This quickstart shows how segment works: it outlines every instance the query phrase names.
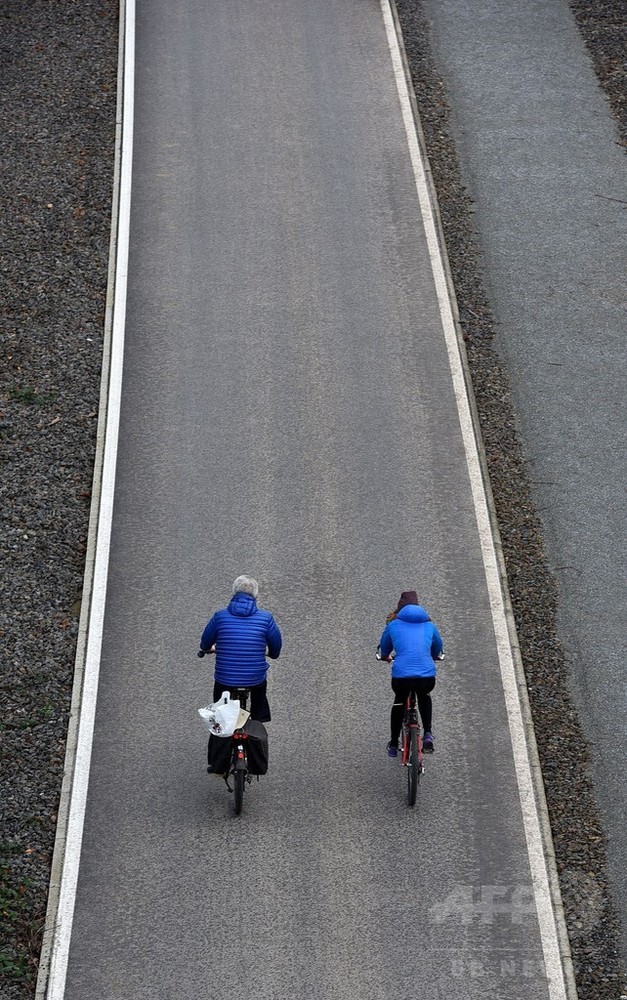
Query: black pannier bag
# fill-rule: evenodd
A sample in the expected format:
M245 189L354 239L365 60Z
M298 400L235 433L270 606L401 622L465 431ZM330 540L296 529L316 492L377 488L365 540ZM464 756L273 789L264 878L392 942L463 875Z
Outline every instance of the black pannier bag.
M265 726L260 721L249 719L244 726L248 738L246 741L247 763L249 773L255 775L262 775L266 774L268 767L268 735Z
M231 737L219 737L211 734L209 739L208 748L208 763L212 773L223 775L229 772L233 746L233 741Z

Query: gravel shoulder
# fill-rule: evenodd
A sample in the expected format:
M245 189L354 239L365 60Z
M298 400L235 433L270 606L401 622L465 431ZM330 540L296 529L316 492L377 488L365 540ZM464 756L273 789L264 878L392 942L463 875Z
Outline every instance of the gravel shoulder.
M2 758L0 836L0 998L24 1000L33 997L44 920L73 675L93 469L103 334L115 132L118 8L114 0L89 0L61 5L44 0L11 0L0 14L2 52L0 102L2 172L4 183L0 355L0 552L2 560L0 628L2 643L0 750ZM582 730L569 695L568 670L555 627L556 589L547 567L538 515L534 508L505 371L493 345L494 327L472 231L472 206L463 186L449 127L446 92L429 55L428 34L419 0L399 0L398 8L436 187L504 546L512 598L537 732L559 738L559 766L550 739L541 741L541 757L580 1000L616 1000L621 995L616 920L605 873L605 838L589 776L581 769ZM572 7L626 140L623 52L617 31L622 2L572 3Z
M0 581L1 694L0 865L0 996L5 1000L33 996L44 919L69 712L90 503L102 354L115 133L118 9L113 0L61 4L47 0L12 0L0 12L1 75L0 104L1 157L3 185L0 388L0 557L3 570Z

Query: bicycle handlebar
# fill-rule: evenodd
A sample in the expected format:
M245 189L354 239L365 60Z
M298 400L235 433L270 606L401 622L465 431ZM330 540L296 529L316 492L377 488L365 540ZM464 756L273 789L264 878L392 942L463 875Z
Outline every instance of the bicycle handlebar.
M391 662L394 658L395 655L393 651L388 657L382 657L378 650L375 654L375 658L379 661L386 662ZM443 651L437 655L434 659L440 661L444 659L445 655Z

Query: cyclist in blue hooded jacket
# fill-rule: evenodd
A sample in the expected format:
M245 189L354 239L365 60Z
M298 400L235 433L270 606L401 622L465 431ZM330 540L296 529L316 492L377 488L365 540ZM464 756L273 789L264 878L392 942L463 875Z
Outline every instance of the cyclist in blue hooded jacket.
M215 651L216 657L213 699L217 702L224 691L231 691L236 687L248 687L251 693L250 710L252 718L264 723L272 720L267 695L267 673L269 666L265 657L278 658L282 647L281 633L271 613L257 607L258 582L247 576L238 576L233 585L233 596L227 607L216 612L207 624L201 637L199 656Z
M403 720L405 699L411 690L415 690L424 731L423 748L428 754L434 751L432 731L432 705L430 693L434 688L436 680L436 658L441 658L443 651L443 643L437 628L424 608L420 605L415 591L403 591L399 600L396 611L390 617L381 637L379 645L381 659L391 662L392 682L395 699L391 712L391 737L387 747L388 756L396 757L398 753L398 743Z

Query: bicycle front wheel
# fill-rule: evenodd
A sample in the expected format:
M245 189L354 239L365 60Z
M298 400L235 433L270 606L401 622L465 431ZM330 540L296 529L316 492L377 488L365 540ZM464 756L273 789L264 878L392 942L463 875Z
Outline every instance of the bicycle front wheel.
M417 729L412 727L409 734L409 758L407 762L407 800L410 807L415 806L420 769L417 740Z
M236 769L234 773L234 810L236 815L240 814L242 810L243 802L245 777L246 771L243 769Z

